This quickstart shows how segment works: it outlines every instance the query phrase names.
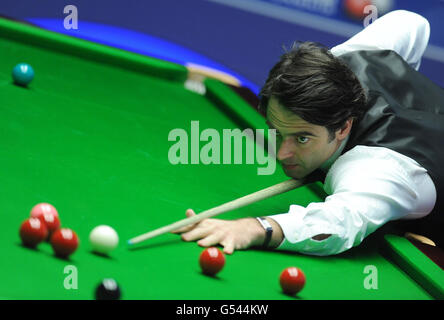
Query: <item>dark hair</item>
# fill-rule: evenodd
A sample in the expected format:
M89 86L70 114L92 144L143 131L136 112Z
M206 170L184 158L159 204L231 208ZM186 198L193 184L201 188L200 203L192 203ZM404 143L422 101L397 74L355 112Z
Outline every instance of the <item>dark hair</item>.
M260 99L259 110L265 114L271 96L276 97L280 104L292 111L304 120L310 123L326 127L332 140L336 131L343 127L350 117L359 120L365 111L366 105L366 95L357 78L351 70L340 60L333 56L327 48L314 42L295 42L290 50L282 55L280 61L271 69L268 78L259 95Z

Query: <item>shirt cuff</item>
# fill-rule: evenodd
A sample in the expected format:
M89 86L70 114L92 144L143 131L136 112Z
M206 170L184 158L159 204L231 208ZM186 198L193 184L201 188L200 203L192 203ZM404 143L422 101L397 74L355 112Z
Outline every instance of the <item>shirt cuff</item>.
M414 69L418 71L422 57L427 47L430 35L430 25L427 19L416 13L404 10L395 10L377 19L371 24L349 39L345 42L335 47L330 50L333 55L338 56L350 52L360 50L390 50L394 51L398 54ZM386 30L390 30L389 34Z
M283 250L296 251L313 255L327 255L337 253L332 251L333 249L338 247L338 242L342 242L340 234L343 233L338 230L334 230L333 226L327 223L323 224L318 221L315 223L311 223L305 219L304 219L309 211L307 208L297 205L291 205L288 213L269 216L268 217L274 220L282 229L284 236L283 240L276 249ZM331 236L324 240L319 241L311 238L321 234L331 234ZM310 205L314 210L316 203Z

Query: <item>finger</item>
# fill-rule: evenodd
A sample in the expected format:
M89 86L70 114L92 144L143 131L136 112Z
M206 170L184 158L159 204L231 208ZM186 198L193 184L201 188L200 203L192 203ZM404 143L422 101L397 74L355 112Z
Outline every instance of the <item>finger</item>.
M219 244L223 240L223 236L219 233L211 233L205 237L201 237L203 238L199 241L198 240L198 245L205 247L213 246Z
M191 231L196 225L195 224L187 226L186 226L176 230L170 232L175 234L179 233L183 233Z
M227 239L226 241L222 241L221 244L224 247L223 252L230 255L234 252L234 241L232 240Z
M185 241L193 241L201 239L207 237L211 232L212 228L197 226L197 227L187 232L182 234L182 239Z
M186 226L170 232L174 234L187 232L193 229L196 225L197 224L191 224L193 225ZM186 213L187 218L191 217L195 215L196 215L194 211L192 209L188 209L187 208Z
M195 210L189 209L187 209L186 212L186 216L189 217L196 215L197 214L193 211Z

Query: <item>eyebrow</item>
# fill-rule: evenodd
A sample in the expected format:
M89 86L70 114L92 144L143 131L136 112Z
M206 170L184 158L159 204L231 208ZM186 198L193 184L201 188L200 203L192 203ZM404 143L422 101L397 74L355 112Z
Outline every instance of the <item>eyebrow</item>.
M318 136L308 131L299 131L291 133L288 135L297 136L307 136L318 137ZM266 119L266 124L272 129L278 130L267 120Z

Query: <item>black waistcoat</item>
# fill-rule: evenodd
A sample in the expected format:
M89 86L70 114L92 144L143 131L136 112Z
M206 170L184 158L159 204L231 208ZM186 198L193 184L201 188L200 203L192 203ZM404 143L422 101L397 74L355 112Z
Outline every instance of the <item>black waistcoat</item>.
M432 213L424 218L396 223L407 231L417 232L430 237L442 247L444 235L444 91L433 82L412 68L394 51L384 50L377 51L357 51L345 54L339 57L356 74L368 96L368 110L360 122L353 125L349 140L343 152L347 151L358 145L386 147L415 160L428 171L437 189L437 202Z

